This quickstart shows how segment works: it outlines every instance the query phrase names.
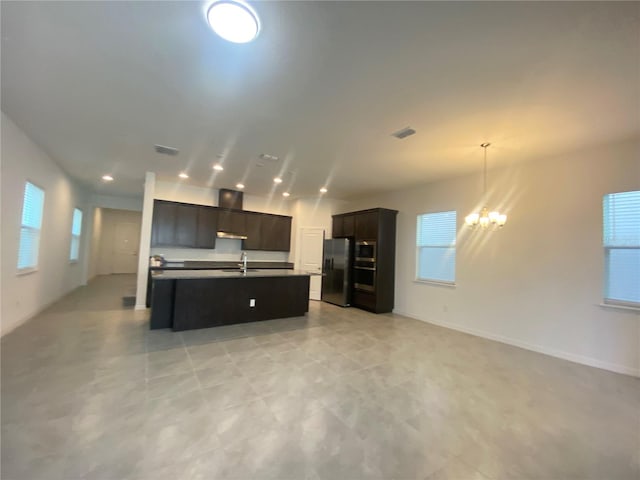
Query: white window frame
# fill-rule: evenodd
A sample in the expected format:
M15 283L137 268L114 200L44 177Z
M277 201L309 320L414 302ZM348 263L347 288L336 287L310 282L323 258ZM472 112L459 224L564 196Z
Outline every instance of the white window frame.
M71 231L71 241L70 246L69 259L70 263L78 263L80 256L80 252L82 232L82 227L84 216L82 209L76 207L73 209ZM74 223L76 211L80 212L80 220L79 231L78 235L74 234ZM76 252L78 257L73 258L74 248L74 241L77 242L77 248Z
M610 252L613 250L625 250L629 249L640 250L640 241L635 240L638 243L631 243L622 245L607 245L606 232L606 226L607 222L605 204L610 197L619 193L628 193L626 192L617 192L604 195L603 198L603 239L604 261L603 292L603 301L601 305L607 307L614 307L626 309L639 310L640 312L640 302L636 302L620 299L608 298L609 284L610 274L609 270L610 264L609 265Z
M422 283L454 287L456 286L456 271L457 267L456 263L457 253L457 233L458 229L457 220L457 210L444 210L446 211L428 212L418 214L416 218L416 242L415 265L415 277L414 281L418 283ZM420 251L424 248L446 248L453 252L454 262L453 280L425 278L420 277ZM420 229L421 219L426 215L443 214L446 213L454 213L454 227L456 235L455 234L453 244L430 244L426 245L420 244Z
M18 250L18 255L17 275L22 275L38 271L40 243L46 196L46 190L34 182L27 180L24 187L23 194L23 202L20 220L20 224ZM27 188L30 185L42 192L42 200L40 220L40 225L36 227L24 224L25 197ZM36 243L35 252L35 264L22 267L19 265L20 260L20 251L23 240L22 234L23 228L35 233Z

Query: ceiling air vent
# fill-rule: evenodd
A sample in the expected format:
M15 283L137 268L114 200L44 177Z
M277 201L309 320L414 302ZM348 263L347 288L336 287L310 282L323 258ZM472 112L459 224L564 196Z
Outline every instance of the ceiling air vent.
M178 155L179 151L177 148L155 144L157 145L154 145L155 150L158 154L162 154L171 156L175 156Z
M391 135L399 139L403 139L416 133L416 131L410 127L406 127L394 133Z

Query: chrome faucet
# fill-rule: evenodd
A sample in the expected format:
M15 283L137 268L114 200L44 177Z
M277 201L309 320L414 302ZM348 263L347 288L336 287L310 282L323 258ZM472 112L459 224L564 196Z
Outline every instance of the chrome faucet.
M242 272L245 273L247 272L247 254L244 250L241 255L241 263L242 261L241 268Z

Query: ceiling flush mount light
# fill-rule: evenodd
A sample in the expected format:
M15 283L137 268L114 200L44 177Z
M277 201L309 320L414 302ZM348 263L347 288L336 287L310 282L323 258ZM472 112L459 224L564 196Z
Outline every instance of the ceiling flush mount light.
M213 167L214 170L218 171L222 171L225 169L219 164L215 164Z
M184 172L180 172L178 176L182 179L188 179L189 177L190 176L186 173Z
M323 194L328 192L327 188L323 187L318 191Z
M257 14L247 3L237 0L219 0L212 3L209 7L206 14L208 23L214 32L224 39L234 43L246 43L250 42L256 38L260 30L260 22Z
M237 189L244 189L245 187L245 185L241 183L237 183L236 186Z
M106 174L101 177L103 181L108 182L110 182L114 180L114 179L111 175L107 174Z
M282 193L283 197L289 197L290 195L290 193L288 192L284 192Z
M273 179L274 183L279 184L283 182L282 178L278 177L276 177Z
M487 229L490 227L493 229L504 227L508 216L497 211L490 211L485 205L479 213L474 212L465 217L465 222L467 226L474 228L478 226L483 229ZM486 198L487 184L487 149L490 145L490 143L484 143L480 145L484 150L484 195Z

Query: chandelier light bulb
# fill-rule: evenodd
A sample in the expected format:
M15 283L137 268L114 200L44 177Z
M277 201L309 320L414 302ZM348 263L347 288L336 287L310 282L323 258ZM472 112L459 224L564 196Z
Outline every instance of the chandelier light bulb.
M507 220L507 216L496 210L490 211L485 205L479 213L475 212L470 214L465 217L465 224L471 228L474 228L479 225L483 229L487 229L491 227L496 228L500 228L504 226ZM483 172L484 188L484 194L486 197L487 187L487 156L486 158L487 148L491 145L488 143L484 143L480 145L484 150L484 168Z

